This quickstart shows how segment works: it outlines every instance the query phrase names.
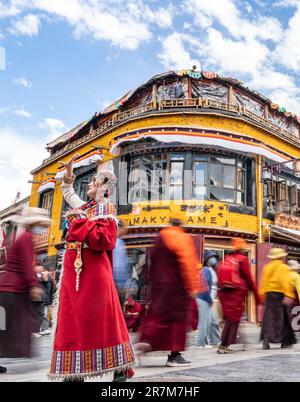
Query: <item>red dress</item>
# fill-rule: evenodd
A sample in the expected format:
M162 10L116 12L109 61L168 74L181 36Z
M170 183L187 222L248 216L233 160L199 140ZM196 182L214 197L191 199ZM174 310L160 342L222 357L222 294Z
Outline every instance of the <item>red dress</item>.
M68 230L67 243L67 249L65 254L58 299L58 308L57 321L50 373L50 378L59 378L72 377L83 378L88 376L99 375L111 371L123 371L132 366L134 362L134 355L113 278L112 261L112 251L115 246L117 234L117 226L114 218L105 218L97 217L92 219L86 218L79 214L75 216ZM76 291L76 274L74 266L78 250L69 246L76 247L76 242L83 244L81 255L83 264L78 289Z

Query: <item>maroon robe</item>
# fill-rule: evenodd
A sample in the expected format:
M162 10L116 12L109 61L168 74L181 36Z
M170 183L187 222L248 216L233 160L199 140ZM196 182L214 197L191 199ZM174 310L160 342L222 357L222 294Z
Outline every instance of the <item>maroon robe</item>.
M165 245L161 234L152 250L150 271L149 275L151 279L151 302L149 311L141 326L140 341L151 344L152 350L171 351L183 351L185 348L188 325L190 298L185 286L176 254Z
M10 358L31 357L31 334L34 328L33 306L29 296L29 292L32 287L40 286L33 269L35 258L32 233L29 231L25 231L12 244L8 251L7 260L5 267L5 272L1 273L0 278L0 306L5 309L6 315L6 331L0 331L0 358Z

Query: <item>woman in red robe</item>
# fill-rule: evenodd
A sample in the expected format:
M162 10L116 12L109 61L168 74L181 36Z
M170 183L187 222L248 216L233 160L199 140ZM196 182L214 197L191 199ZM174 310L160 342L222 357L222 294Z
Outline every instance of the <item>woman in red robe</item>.
M98 172L89 187L88 195L95 200L85 204L74 192L72 184L74 178L72 166L77 154L65 165L66 173L63 179L62 191L65 199L74 209L67 214L68 224L68 229L66 238L67 244L57 298L56 308L57 312L57 322L54 326L54 341L51 365L49 376L51 379L80 380L92 376L100 376L109 372L124 372L133 366L135 359L113 278L112 259L112 253L115 246L117 235L116 213L113 205L103 198L104 193L111 190L115 180L113 174L104 168Z

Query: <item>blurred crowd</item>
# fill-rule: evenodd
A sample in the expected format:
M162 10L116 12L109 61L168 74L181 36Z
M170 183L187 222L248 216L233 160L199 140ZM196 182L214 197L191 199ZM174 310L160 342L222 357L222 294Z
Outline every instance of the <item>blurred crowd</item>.
M271 248L268 255L269 262L264 266L258 289L252 275L246 250L247 246L243 239L236 238L232 239L232 249L221 261L215 251L206 250L201 262L191 235L186 233L179 218L175 215L170 218L170 225L161 230L151 250L151 262L149 267L150 291L148 300L138 300L136 289L130 286L131 281L124 238L128 232L123 222L118 223L118 236L113 254L113 277L128 332L137 334L136 352L138 356L156 350L169 352L166 365L171 367L180 366L187 366L191 364L181 353L186 349L186 339L188 331L197 331L196 347L200 349L216 348L218 354L229 354L234 352L229 346L237 342L239 325L245 310L246 297L252 292L258 305L263 305L264 313L261 325L261 338L263 350L270 349L270 344L279 343L282 348L287 348L296 343L296 337L291 324L291 310L300 301L300 264L295 260L287 260L287 253L282 248ZM58 280L54 267L45 267L36 261L35 246L35 237L48 229L51 222L44 210L37 208L28 208L13 224L23 225L24 231L18 237L6 245L6 253L0 277L0 306L4 308L6 313L6 329L0 331L0 358L30 357L32 355L31 340L50 334L53 323L53 307ZM0 366L0 372L5 373L7 368ZM217 308L218 302L221 306L222 312Z

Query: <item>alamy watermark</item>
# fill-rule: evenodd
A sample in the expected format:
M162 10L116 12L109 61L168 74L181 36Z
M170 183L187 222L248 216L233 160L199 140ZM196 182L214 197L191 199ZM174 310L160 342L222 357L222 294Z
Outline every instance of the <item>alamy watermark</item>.
M298 306L293 307L292 312L293 318L291 323L293 331L298 332L300 331L300 305L296 305Z
M6 311L4 307L0 306L0 329L1 331L5 331L6 329Z
M0 46L0 71L5 71L6 69L6 51L4 47Z

